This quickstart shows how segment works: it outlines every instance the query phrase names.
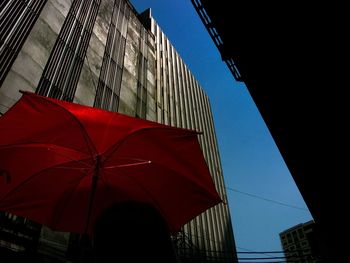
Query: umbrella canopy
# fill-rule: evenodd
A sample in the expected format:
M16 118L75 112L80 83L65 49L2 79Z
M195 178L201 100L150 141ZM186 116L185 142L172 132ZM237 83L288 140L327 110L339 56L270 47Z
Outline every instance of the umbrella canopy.
M94 222L103 210L116 203L131 201L149 204L155 207L163 217L171 232L176 232L186 223L207 209L221 202L204 159L197 137L198 133L194 131L172 127L94 108L43 97L30 93L24 92L21 98L0 120L0 210L22 216L60 231L83 233L91 233Z

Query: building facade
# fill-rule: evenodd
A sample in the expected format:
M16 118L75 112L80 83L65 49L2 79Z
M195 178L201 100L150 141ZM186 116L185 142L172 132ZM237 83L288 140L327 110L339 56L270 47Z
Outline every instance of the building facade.
M319 239L317 236L317 231L315 222L312 220L305 223L299 224L280 233L280 238L285 256L288 263L312 263L323 262L321 255L320 247L318 243Z
M225 202L208 210L184 226L181 232L173 237L174 244L180 257L185 262L237 262L236 251L222 170L209 99L182 59L152 16L149 9L140 15L127 0L32 0L26 1L10 0L0 2L0 114L5 113L20 97L19 90L28 90L42 95L117 112L173 126L193 129L203 132L199 139L207 163L219 194ZM40 230L38 245L40 253L64 260L69 250L74 244L74 234L54 232L43 226ZM5 217L7 222L21 221L22 225L28 222L12 215L2 214L0 219ZM2 242L8 246L16 246L8 241ZM20 246L12 250L22 251Z

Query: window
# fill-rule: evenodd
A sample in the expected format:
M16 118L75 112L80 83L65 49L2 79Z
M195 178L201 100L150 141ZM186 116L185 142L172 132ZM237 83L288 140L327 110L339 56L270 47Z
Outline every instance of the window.
M115 1L109 30L100 74L98 84L94 105L96 107L117 112L118 109L123 67L125 50L127 28L130 10L125 1Z
M145 118L146 118L147 110L147 69L148 67L147 54L148 56L146 40L147 42L147 32L142 26L140 33L141 37L140 38L140 49L138 63L138 77L137 90L136 113L136 117Z
M297 232L295 231L292 232L293 240L296 241L299 239L297 235Z
M84 1L82 0L74 0L63 25L50 56L38 85L36 92L41 95L69 101L73 101L73 100L86 53L101 0Z
M302 229L298 229L298 234L300 239L303 239L304 238L304 234Z
M18 0L9 0L5 1L0 1L0 88L6 76L17 56L34 24L38 18L41 11L48 0L32 0L28 1Z

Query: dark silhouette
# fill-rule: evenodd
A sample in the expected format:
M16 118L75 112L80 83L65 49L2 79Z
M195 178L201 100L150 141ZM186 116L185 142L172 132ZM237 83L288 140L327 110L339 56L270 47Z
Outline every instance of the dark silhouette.
M95 229L93 239L93 243L95 258L95 262L116 262L120 263L133 262L169 262L167 263L177 262L175 253L168 229L161 215L152 207L148 205L136 203L124 203L115 205L104 212L97 221L95 225Z
M343 63L344 55L348 53L348 42L344 33L348 30L346 20L346 8L338 3L297 1L289 2L283 1L275 2L261 1L254 4L246 4L238 0L233 9L230 1L221 1L191 0L201 19L221 55L222 60L226 62L235 79L244 82L268 128L311 213L320 232L319 237L322 248L322 257L331 262L342 262L344 258L348 258L347 249L340 249L340 243L333 240L342 240L344 235L343 231L335 231L335 226L345 230L347 223L340 223L340 218L346 218L346 209L338 209L349 205L345 197L347 193L344 172L349 169L347 158L341 149L350 138L344 128L344 120L348 119L349 106L348 97L342 87L349 82L348 71ZM330 18L324 14L333 14Z

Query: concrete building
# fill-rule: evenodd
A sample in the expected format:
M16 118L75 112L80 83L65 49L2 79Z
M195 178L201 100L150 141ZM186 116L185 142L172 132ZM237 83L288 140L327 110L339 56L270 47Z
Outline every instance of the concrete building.
M224 181L209 99L182 59L151 15L150 9L139 15L129 1L123 0L31 0L25 2L18 0L0 2L0 113L4 113L21 97L19 90L29 90L42 95L109 110L174 126L195 129L204 133L199 138L202 149L218 191L226 204L221 204L205 212L183 227L182 231L172 238L178 253L184 262L233 262L237 261L233 234ZM64 261L68 251L74 244L74 234L54 232L43 226L40 231L38 247L40 253ZM1 214L7 218L11 215Z
M285 255L288 263L310 263L323 262L320 251L319 241L318 234L316 228L315 222L312 220L305 223L299 224L288 229L280 233L280 238Z

